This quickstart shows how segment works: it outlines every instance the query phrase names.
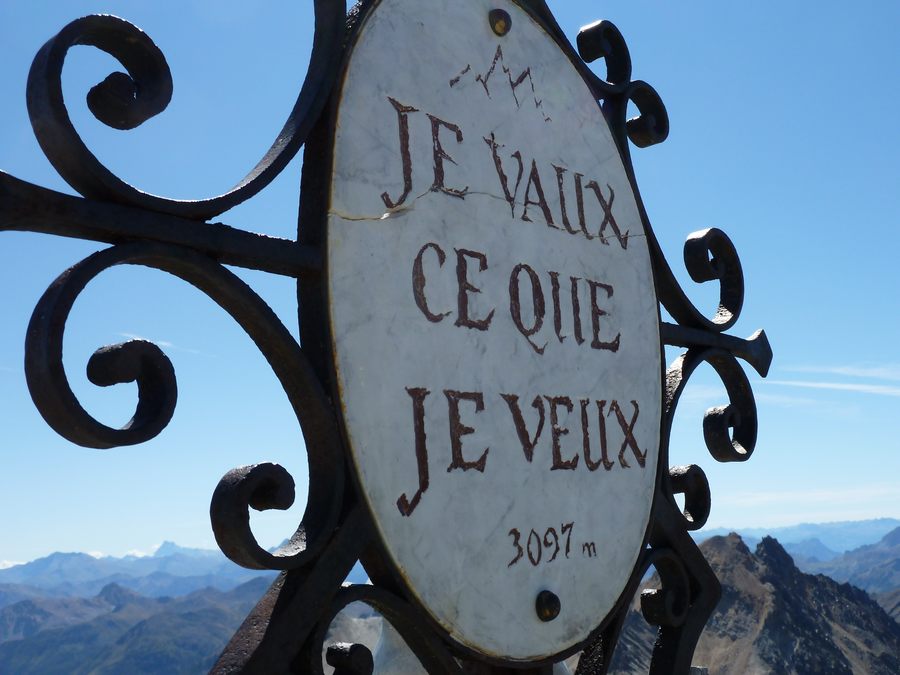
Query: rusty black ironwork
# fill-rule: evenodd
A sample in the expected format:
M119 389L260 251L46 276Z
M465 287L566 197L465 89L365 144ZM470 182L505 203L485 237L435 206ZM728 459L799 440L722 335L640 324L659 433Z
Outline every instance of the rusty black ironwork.
M249 525L249 509L287 509L294 501L294 479L279 465L263 464L235 469L222 478L209 509L216 540L229 558L245 567L283 571L228 644L213 671L219 673L321 673L323 656L340 673L371 673L373 657L364 645L326 645L326 631L338 612L352 602L367 602L393 626L430 673L503 673L510 664L483 662L453 646L409 596L389 564L350 477L335 404L329 393L329 358L322 274L323 190L330 163L327 129L333 122L332 96L352 30L378 0L370 0L348 11L343 0L314 0L315 40L306 80L285 126L257 166L231 190L218 197L196 201L178 201L145 193L114 175L88 149L74 129L62 97L61 72L67 52L73 45L90 45L112 54L128 72L112 74L87 94L88 105L97 119L117 129L132 129L165 109L172 94L172 76L163 54L146 34L125 20L109 16L88 16L71 22L39 50L28 77L27 104L34 131L48 159L81 197L66 196L0 172L0 230L32 231L111 244L60 275L39 301L27 330L25 367L29 390L40 413L52 428L75 444L97 449L139 444L159 435L171 419L178 396L173 364L158 346L140 339L99 349L88 362L88 378L97 386L136 381L139 397L132 420L119 430L92 419L73 394L62 368L62 340L68 314L76 298L95 277L115 265L140 265L168 272L196 287L227 311L255 342L283 386L306 440L310 481L306 511L294 535L274 554L259 547ZM601 106L622 157L648 237L659 303L676 322L661 324L660 343L687 349L665 372L659 471L645 549L620 604L575 651L583 651L578 673L606 673L638 582L652 566L660 575L662 589L643 592L640 602L645 619L659 628L650 673L688 673L697 640L720 595L719 583L688 532L702 528L710 512L710 487L699 466L669 467L669 437L679 399L697 366L710 364L726 386L729 404L709 410L703 422L705 444L717 462L745 461L753 452L757 434L756 402L739 358L765 377L773 354L763 331L743 339L726 334L740 316L745 287L741 264L731 240L716 228L690 235L684 247L685 266L695 283L718 282L720 301L711 318L696 309L675 278L649 223L632 167L630 144L643 148L666 140L669 122L661 97L649 84L631 77L631 58L624 37L611 22L601 21L582 29L573 48L543 0L517 0L571 57ZM253 196L272 181L306 144L298 240L275 239L209 221ZM258 295L223 265L233 265L298 279L302 347ZM360 561L376 585L341 587L355 562ZM547 621L559 608L548 595L535 608ZM517 672L550 673L550 663L519 664ZM509 18L492 14L489 20L500 35L509 29ZM586 64L601 59L606 65L605 79L594 73ZM638 117L627 119L629 103L637 107ZM684 509L677 505L676 494L684 495Z

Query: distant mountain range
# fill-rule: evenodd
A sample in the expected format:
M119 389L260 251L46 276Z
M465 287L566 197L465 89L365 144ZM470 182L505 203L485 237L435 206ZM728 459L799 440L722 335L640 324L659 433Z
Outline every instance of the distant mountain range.
M145 673L206 673L242 621L268 587L269 579L257 578L226 592L209 588L178 598L146 598L115 584L105 586L97 596L90 598L44 598L16 603L0 610L0 660L4 673L54 675Z
M26 563L0 570L0 608L21 600L37 597L93 597L109 584L115 584L149 597L177 597L206 588L228 591L248 581L261 577L274 580L276 572L245 569L228 560L220 551L181 547L171 542L164 542L152 556L96 557L83 553L57 553ZM368 577L358 564L348 579L354 583L365 583Z
M725 536L732 532L738 533L749 547L755 547L763 537L769 536L777 539L788 552L795 551L805 553L805 557L816 557L821 561L835 557L840 554L878 541L888 533L900 526L900 520L892 518L876 519L812 524L808 523L778 528L715 528L701 530L694 535L697 540L702 541L713 536Z
M246 570L231 562L219 551L185 548L167 541L151 556L95 557L82 553L57 553L0 571L0 673L21 675L154 673L167 674L207 672L242 621L274 580L276 572ZM347 579L353 583L365 583L368 577L358 564Z
M813 561L803 561L797 563L804 571L824 574L840 582L848 582L871 593L887 593L900 587L900 526L884 536L879 542L861 547L842 554L830 560L821 562Z
M167 542L149 557L96 558L80 553L59 553L0 571L0 672L21 675L87 673L202 673L208 670L241 622L271 583L275 573L245 570L228 561L220 552L185 548ZM709 666L712 673L811 673L833 675L847 673L900 674L900 521L885 519L848 524L805 525L776 530L795 540L783 546L768 536L753 542L758 529L749 531L755 554L737 534L707 538L700 546L722 583L724 595L699 644L694 663ZM612 673L646 673L655 633L635 609L629 616ZM381 631L381 620L363 605L342 613L331 627L342 641L364 641L373 648ZM358 564L347 581L365 584L366 573ZM864 541L850 551L842 548L849 542Z
M28 597L57 597L62 596L93 597L109 584L115 584L149 597L180 596L205 588L227 591L254 578L263 577L274 579L274 573L241 568L230 561L221 552L181 547L166 541L152 556L138 557L133 556L96 558L84 553L55 553L28 563L0 570L0 607Z

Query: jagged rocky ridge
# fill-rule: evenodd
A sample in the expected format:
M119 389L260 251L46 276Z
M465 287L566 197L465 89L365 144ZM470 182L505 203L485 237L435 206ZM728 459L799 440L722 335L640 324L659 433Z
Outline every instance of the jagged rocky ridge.
M827 561L809 561L799 565L804 571L821 573L841 582L845 581L872 593L888 593L900 588L900 526L887 534L878 542L860 547Z
M773 673L781 675L895 675L900 672L900 626L867 593L847 583L839 583L822 575L811 575L801 572L784 549L774 538L764 537L753 554L737 534L710 538L700 546L722 585L722 599L704 631L695 653L694 664L708 667L711 673L727 675ZM634 608L628 618L611 673L647 673L655 632Z
M108 585L94 598L47 598L23 601L0 610L0 629L4 641L0 642L0 672L21 675L56 675L142 673L206 673L236 629L269 585L269 579L258 578L227 592L207 588L179 598L147 598L115 584Z

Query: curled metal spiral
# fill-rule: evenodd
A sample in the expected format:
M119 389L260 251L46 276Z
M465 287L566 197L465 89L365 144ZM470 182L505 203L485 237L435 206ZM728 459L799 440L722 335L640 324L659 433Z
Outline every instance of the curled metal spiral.
M684 258L685 266L693 281L701 283L718 280L720 284L720 299L714 318L708 321L703 321L700 327L719 332L729 329L736 323L741 313L745 288L742 268L739 257L733 244L725 233L715 228L690 233L684 244ZM694 316L673 316L682 324L693 325L699 323Z
M172 95L172 77L164 56L148 35L127 21L110 15L91 15L71 22L41 48L34 60L28 77L27 98L29 114L35 134L45 154L63 178L84 197L124 204L195 220L207 220L247 200L268 185L286 166L304 143L323 107L338 70L345 27L346 3L339 0L314 0L315 32L309 68L299 96L284 126L265 155L251 171L229 191L217 197L193 201L175 200L146 193L126 183L109 170L87 147L72 124L62 93L62 70L68 50L75 45L94 46L110 54L124 66L128 73L115 72L90 90L86 98L91 112L103 123L120 130L132 129L166 109Z
M645 148L665 141L669 133L669 123L668 114L660 96L653 87L644 81L639 80L631 83L625 91L625 98L636 106L639 113L637 117L627 119L625 123L628 139L639 148Z
M632 80L632 63L626 41L617 27L609 21L600 21L580 29L577 39L578 54L585 63L591 63L601 59L605 62L607 72L605 80L586 68L582 72L597 99L602 100L604 112L624 157L631 157L625 138L641 149L664 142L668 136L669 130L668 114L660 96L652 86L641 80ZM627 118L629 104L633 104L639 113L635 118Z
M726 234L716 227L689 234L684 246L684 259L687 270L693 281L700 283L718 281L720 290L717 308L711 318L703 314L687 297L674 275L655 237L648 235L651 257L658 275L657 285L659 300L679 325L714 333L722 333L735 325L741 313L745 288L742 267L734 245Z
M754 397L746 375L733 355L723 350L709 349L705 350L690 350L678 358L670 368L666 378L666 404L664 413L666 427L670 429L677 403L689 379L698 366L705 362L713 366L725 386L729 399L729 404L708 410L703 422L704 438L710 454L719 462L746 461L754 451L757 436L758 422Z
M687 617L690 601L690 584L687 572L681 559L674 551L663 549L655 549L647 559L647 563L655 568L660 578L661 589L647 589L642 592L640 600L641 610L647 622L653 625L675 627L682 625Z
M175 376L170 361L156 346L142 340L100 349L91 359L87 371L92 382L103 386L137 380L139 401L133 419L121 429L112 429L94 419L80 404L70 388L62 363L62 347L65 324L76 298L91 280L107 268L122 264L141 265L169 272L200 289L231 315L252 338L282 384L306 438L310 480L309 499L303 519L292 539L273 555L259 547L247 523L247 508L288 508L293 501L293 481L284 469L263 465L227 475L217 491L212 508L213 529L225 553L237 563L251 568L288 569L299 567L314 557L338 521L343 498L344 468L334 416L320 384L301 348L269 307L242 280L207 257L184 248L159 244L139 243L116 246L93 254L61 275L38 302L26 338L26 378L36 406L49 425L68 440L87 447L106 448L141 443L159 434L172 418L176 396Z
M74 302L90 281L111 265L109 253L94 255L60 275L42 296L35 308L27 332L25 346L25 369L27 385L37 408L51 428L68 440L81 446L102 449L143 443L155 437L167 426L173 415L177 398L177 386L174 370L168 357L154 344L140 339L103 348L94 353L86 367L89 381L101 387L134 381L138 386L138 402L133 418L119 430L100 423L83 409L70 386L63 367L63 341L65 326Z
M293 568L304 562L304 557L300 556L306 549L306 527L300 527L289 540L274 554L265 550L257 543L250 526L249 508L261 511L273 509L286 510L293 505L295 497L295 484L291 475L281 465L265 463L235 469L227 473L219 482L211 500L210 517L217 543L228 558L247 568L280 570Z
M696 465L672 467L669 471L669 477L672 493L684 495L684 506L682 513L685 528L691 531L701 529L707 522L711 509L711 494L708 480L702 468Z
M595 95L605 94L609 95L623 92L631 81L632 65L630 53L622 33L612 22L601 20L582 28L577 37L577 49L584 63L591 63L600 59L605 61L607 72L607 78L592 80Z

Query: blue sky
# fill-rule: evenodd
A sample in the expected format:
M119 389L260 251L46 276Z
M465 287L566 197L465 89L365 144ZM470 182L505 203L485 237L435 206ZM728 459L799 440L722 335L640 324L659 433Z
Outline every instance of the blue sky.
M900 5L871 0L857 3L591 2L549 2L570 39L582 24L604 17L618 24L631 49L635 78L646 79L660 92L671 118L671 136L664 145L634 152L636 172L655 232L686 290L698 305L711 312L716 294L689 281L680 258L685 236L713 225L729 233L742 259L747 285L744 314L732 333L744 336L765 327L776 356L767 382L751 373L761 418L757 452L743 465L717 465L702 446L702 411L726 401L712 373L697 374L685 395L673 435L673 464L699 463L710 477L713 499L710 526L767 526L900 515L900 450L895 427L900 411L900 266L896 261L900 239L900 135L892 118L900 100L900 55L893 30L900 24ZM102 275L81 297L66 330L66 364L76 392L98 418L118 426L130 417L135 398L133 385L98 391L82 374L92 350L136 335L157 341L172 359L179 379L179 405L169 429L146 445L102 452L72 446L47 427L28 398L22 367L24 333L34 304L56 276L99 246L41 235L0 232L0 561L24 561L59 549L121 553L150 550L166 538L190 546L214 547L207 506L218 479L232 467L263 461L281 462L298 479L298 504L286 514L261 514L253 521L261 542L270 546L291 534L305 504L305 455L295 420L277 381L242 330L200 292L160 272L118 268ZM25 80L35 51L69 21L88 13L116 13L143 28L168 56L176 87L167 111L131 133L106 129L86 112L84 93L113 69L111 58L84 47L71 51L65 70L65 91L76 126L96 154L123 177L145 190L181 198L206 197L226 190L257 161L280 128L302 84L312 31L311 2L191 2L173 3L34 0L0 5L0 169L36 184L71 193L43 156L30 128L25 107ZM282 237L295 236L300 159L262 194L218 219L231 225ZM296 333L296 295L291 280L239 271Z

